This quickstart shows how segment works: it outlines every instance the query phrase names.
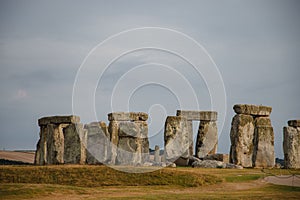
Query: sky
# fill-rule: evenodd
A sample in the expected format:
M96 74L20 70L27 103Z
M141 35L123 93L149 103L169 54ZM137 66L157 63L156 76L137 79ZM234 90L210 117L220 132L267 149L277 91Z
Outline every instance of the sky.
M219 115L218 127L219 131L218 153L228 153L230 146L230 129L232 117L234 116L233 105L240 103L269 105L273 108L271 115L275 138L275 156L282 158L282 130L289 119L300 119L299 65L300 61L300 2L295 0L213 1L33 1L0 0L0 7L0 128L0 149L12 150L19 149L35 149L39 136L38 119L45 116L79 114L82 124L97 120L107 122L107 113L114 111L141 111L149 113L149 125L150 147L163 146L163 129L166 116L175 115L177 109L217 110ZM194 122L194 136L196 135L198 123Z

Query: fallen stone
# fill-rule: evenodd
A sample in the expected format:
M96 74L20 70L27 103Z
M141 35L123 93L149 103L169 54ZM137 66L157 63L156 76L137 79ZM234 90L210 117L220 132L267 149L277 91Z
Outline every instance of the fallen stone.
M112 113L109 113L108 116L108 120L111 121L147 121L148 117L148 115L147 113L139 112L116 112Z
M190 156L188 159L188 165L191 166L193 165L191 164L197 161L202 161L200 159L194 156Z
M79 123L80 121L80 117L78 116L71 115L69 116L53 116L40 118L38 121L38 125L41 126L49 124L64 124Z
M225 163L221 162L222 161L210 160L201 160L199 161L195 161L192 165L192 167L197 168L224 168L226 167Z
M216 121L200 121L197 137L196 147L195 151L196 155L198 158L202 158L208 155L209 154L215 154L217 149L218 140L218 136L217 127Z
M264 106L260 105L256 105L240 104L236 104L238 105L234 105L233 110L238 114L242 114L258 116L269 116L272 110L272 107Z
M226 163L225 168L232 169L243 169L243 166L237 165L230 163Z
M289 126L290 127L284 127L283 130L283 144L284 158L285 168L298 169L300 168L300 129L298 126L297 128Z
M221 161L225 163L229 163L229 155L227 154L210 154L212 155L208 155L203 158L203 160L214 160Z
M296 127L300 127L300 120L289 120L288 123L289 126Z

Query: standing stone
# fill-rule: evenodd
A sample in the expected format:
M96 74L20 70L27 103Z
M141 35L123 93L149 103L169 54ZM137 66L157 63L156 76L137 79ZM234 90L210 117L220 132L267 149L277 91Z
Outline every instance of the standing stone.
M253 146L254 122L253 117L250 115L238 114L233 118L231 126L232 124L230 135L231 142L230 157L230 162L237 165L241 165L244 167L252 167Z
M149 152L149 145L147 137L148 133L148 126L146 122L142 121L137 121L135 122L120 122L119 125L119 138L117 155L116 164L127 165L132 165L141 164L145 162L145 158L142 154L147 154L147 152ZM145 149L148 149L148 151L145 151Z
M255 126L254 133L254 138L253 142L254 144L253 159L252 157L253 163L253 167L264 168L269 168L274 166L275 165L274 144L274 135L273 128L271 125L271 121L269 117L257 117L254 122Z
M181 110L177 110L177 116L181 116L186 117L187 121L187 130L189 138L189 154L190 156L194 155L193 150L193 126L192 122L196 120L196 121L200 121L197 137L197 140L195 148L195 153L197 157L201 157L202 158L207 155L216 153L218 138L216 121L217 119L217 112L213 111L197 111Z
M108 163L114 165L116 162L117 152L117 148L119 140L118 132L119 130L119 125L118 121L110 121L109 124L108 129L110 136L110 148L108 148L108 154L110 155L110 159L109 159Z
M154 158L154 162L160 162L161 161L160 158L160 151L159 146L156 145L155 147Z
M79 123L77 124L71 124L65 128L64 129L64 137L65 141L64 148L64 163L67 164L85 164L86 160L86 147L87 135L87 131L83 129L83 125Z
M216 121L200 121L198 133L197 137L196 148L196 155L198 158L202 158L210 154L215 154L217 149L218 140L218 136L217 127Z
M283 142L284 160L285 164L285 168L290 168L299 169L300 167L300 120L291 120L287 122L289 126L283 128L283 138L284 138Z
M74 116L58 116L44 117L38 120L38 123L40 127L40 138L38 142L37 147L35 159L35 164L39 165L52 164L61 164L65 163L80 164L84 164L86 151L85 150L85 142L86 138L83 129L82 125L79 124L80 120L79 116Z
M273 130L269 116L273 108L267 106L257 105L238 104L233 106L233 110L237 113L232 120L232 125L230 135L231 141L230 158L230 162L236 164L246 167L269 168L275 166L274 143L274 134Z
M146 113L138 112L137 113L133 112L128 113L122 112L117 112L108 114L108 118L110 122L108 128L110 135L111 146L110 151L110 164L127 165L134 165L141 164L149 160L149 152L148 129L148 125L146 121L148 119L148 115Z
M105 123L106 122L92 122L94 123L87 124L86 123L85 128L87 131L87 164L102 164L107 163L108 157L109 142L109 138L108 129Z
M187 121L186 117L178 116L168 116L165 123L164 139L165 141L165 152L166 160L172 162L181 162L179 159L181 158L188 162L189 152L189 137L187 127ZM183 164L178 164L181 165Z
M67 126L67 124L58 124L60 125L54 124L48 124L47 127L47 131L48 131L46 140L47 142L47 160L45 164L63 164L64 162L64 137L63 128Z

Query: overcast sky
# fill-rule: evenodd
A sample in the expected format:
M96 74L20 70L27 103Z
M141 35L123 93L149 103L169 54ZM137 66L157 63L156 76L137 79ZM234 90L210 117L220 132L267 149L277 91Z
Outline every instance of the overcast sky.
M275 134L275 149L276 157L283 157L282 146L282 129L290 119L300 119L300 72L300 2L287 0L241 1L111 1L45 1L2 1L0 3L0 94L0 149L34 149L39 136L38 117L54 115L72 114L72 94L76 75L84 59L95 46L109 37L122 31L144 27L158 27L175 30L191 37L205 48L217 66L224 84L226 95L226 112L219 115L225 118L223 129L219 126L219 152L228 153L230 145L230 124L234 114L232 107L237 103L261 104L274 107L271 116ZM109 99L113 96L113 103L118 111L126 101L131 111L144 111L150 114L149 126L150 143L152 148L156 143L163 147L163 137L162 130L166 115L175 115L177 108L191 108L187 106L180 107L178 97L187 105L192 104L195 97L198 101L200 110L206 110L212 107L207 81L216 81L209 78L197 75L189 63L177 56L170 53L153 49L145 49L124 55L110 65L95 86L83 85L87 91L94 90L96 115L98 120L108 121L106 114L112 110ZM132 41L125 40L111 44L98 58L104 59L117 52L124 50ZM172 36L167 39L169 44L181 48L185 43ZM198 52L189 49L187 53L196 59ZM83 114L81 122L86 123L93 119ZM85 92L79 94L81 102L85 100ZM136 40L143 39L144 35L136 34ZM152 84L142 84L151 81L149 77L155 78ZM138 83L139 88L133 87L134 83ZM190 88L194 91L195 96L191 95ZM159 38L153 37L154 42ZM123 99L129 95L130 99ZM204 61L203 65L208 66Z

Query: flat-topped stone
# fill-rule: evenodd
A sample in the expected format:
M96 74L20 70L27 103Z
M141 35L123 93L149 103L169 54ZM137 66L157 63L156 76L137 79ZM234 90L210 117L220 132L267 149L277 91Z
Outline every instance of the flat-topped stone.
M217 119L217 112L215 111L201 111L183 110L177 110L177 116L183 116L187 118L187 120L195 120L202 121L200 120L209 121L216 121Z
M269 116L272 110L272 107L260 105L241 104L240 104L235 104L233 108L236 113L238 114L242 114L258 116Z
M76 123L80 123L80 118L79 116L71 115L69 116L52 116L40 118L38 121L38 125L40 126L50 124L67 124Z
M148 114L143 112L113 112L108 114L108 120L111 121L146 121L148 118Z
M289 126L296 127L300 127L300 120L289 120L288 123Z

